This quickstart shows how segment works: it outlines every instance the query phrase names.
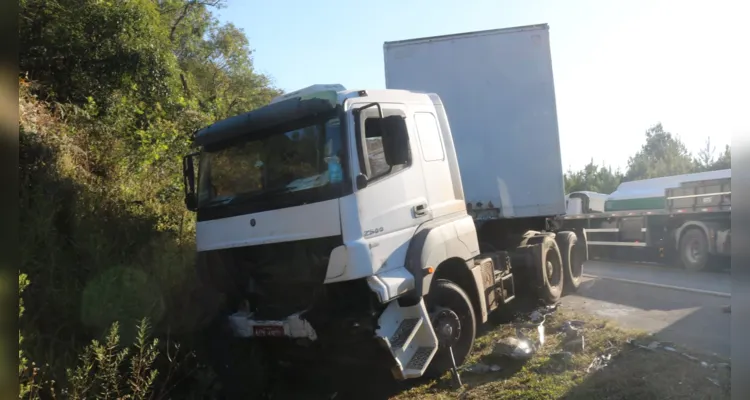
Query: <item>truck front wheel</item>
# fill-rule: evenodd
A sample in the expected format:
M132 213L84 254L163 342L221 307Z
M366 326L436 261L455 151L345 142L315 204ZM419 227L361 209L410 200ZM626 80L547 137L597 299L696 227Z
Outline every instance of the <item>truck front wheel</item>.
M447 280L438 280L430 290L425 300L434 330L438 338L438 350L424 375L430 378L438 378L452 367L449 348L452 348L456 365L460 365L466 360L472 348L476 333L476 320L474 311L470 300L466 293L456 284Z
M693 228L683 234L681 239L679 248L680 260L685 269L691 271L699 271L705 269L709 257L708 246L708 242L706 236L702 230Z

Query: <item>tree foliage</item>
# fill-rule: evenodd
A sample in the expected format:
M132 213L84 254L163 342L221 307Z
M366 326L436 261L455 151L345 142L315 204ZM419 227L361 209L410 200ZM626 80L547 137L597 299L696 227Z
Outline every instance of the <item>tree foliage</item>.
M728 145L725 146L724 151L720 153L717 158L715 154L716 148L712 146L710 138L709 137L706 141L705 147L699 150L698 154L694 161L695 164L694 169L699 172L724 169L728 169L731 168L731 147Z
M25 358L50 364L51 375L64 378L64 371L76 362L78 350L120 321L122 341L136 340L134 326L144 316L153 320L155 333L188 334L210 316L212 303L193 280L194 227L192 215L185 210L181 192L181 157L191 151L190 137L195 130L214 121L264 105L281 92L272 86L270 78L254 70L250 43L242 30L231 24L220 24L213 11L224 4L224 0L21 0L19 22L21 89L19 94L21 231L22 271L35 284L25 288L25 313L21 322Z
M706 142L706 146L699 151L697 155L693 157L678 136L664 130L663 126L659 123L648 129L645 133L645 142L637 153L628 159L628 165L624 174L619 171L615 171L608 167L600 167L592 161L579 171L569 171L564 175L566 193L577 191L591 191L608 194L613 192L621 182L708 171L731 168L731 149L728 144L722 153L716 156L709 137Z
M624 176L624 180L628 181L691 173L694 169L693 160L685 145L676 135L664 130L660 122L649 129L645 132L646 142L638 152L629 159L627 171Z
M613 192L622 180L622 175L619 170L616 171L609 167L601 167L596 165L592 159L581 171L569 171L565 177L565 189L567 193L578 191L590 191L602 193L609 193Z

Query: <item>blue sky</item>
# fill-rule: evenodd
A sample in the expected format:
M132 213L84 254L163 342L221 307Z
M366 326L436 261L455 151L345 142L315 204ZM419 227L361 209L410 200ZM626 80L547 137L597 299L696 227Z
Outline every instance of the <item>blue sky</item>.
M660 121L668 131L679 134L690 150L697 153L709 135L718 152L737 134L750 135L750 54L743 14L747 15L750 9L742 0L716 0L708 9L708 2L668 0L494 0L473 0L465 2L442 0L384 0L365 2L322 0L228 0L228 7L219 11L221 21L231 22L244 30L254 51L254 63L257 70L271 76L275 85L288 91L319 83L340 83L349 88L384 88L382 45L386 41L541 23L549 23L564 168L580 169L590 160L625 169L628 159L644 142L644 130Z

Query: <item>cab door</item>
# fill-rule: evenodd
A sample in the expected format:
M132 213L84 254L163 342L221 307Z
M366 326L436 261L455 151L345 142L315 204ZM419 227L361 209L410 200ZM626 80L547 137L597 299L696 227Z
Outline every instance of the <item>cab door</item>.
M355 163L355 195L362 234L370 249L373 271L382 272L404 266L408 245L418 226L431 218L421 162L421 155L414 127L414 121L405 105L392 103L365 103L355 105L353 114L355 139L358 158ZM395 144L393 134L397 130L402 130L409 136L399 145Z

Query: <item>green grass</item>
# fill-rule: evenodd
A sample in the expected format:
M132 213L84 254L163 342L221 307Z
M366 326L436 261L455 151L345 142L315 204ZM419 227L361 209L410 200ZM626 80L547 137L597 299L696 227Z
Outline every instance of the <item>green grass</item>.
M514 335L516 330L510 325L502 325L490 330L476 340L474 350L467 364L480 362L502 366L502 370L497 372L477 373L462 372L461 376L464 384L459 390L450 387L450 375L446 374L442 379L415 387L394 397L398 400L413 399L654 399L729 399L729 370L725 368L707 368L681 354L687 352L710 364L727 362L714 356L704 355L677 347L678 352L671 352L661 349L649 350L636 347L628 343L629 338L647 344L654 339L643 333L621 329L611 323L561 309L546 318L546 342L532 359L524 363L496 357L491 354L492 344L501 338ZM584 351L574 355L568 364L550 355L562 351L563 335L559 334L560 324L573 319L585 321L584 334L586 345ZM612 354L609 365L598 371L586 372L587 368L597 355L606 353ZM720 386L716 386L708 378L716 379Z

